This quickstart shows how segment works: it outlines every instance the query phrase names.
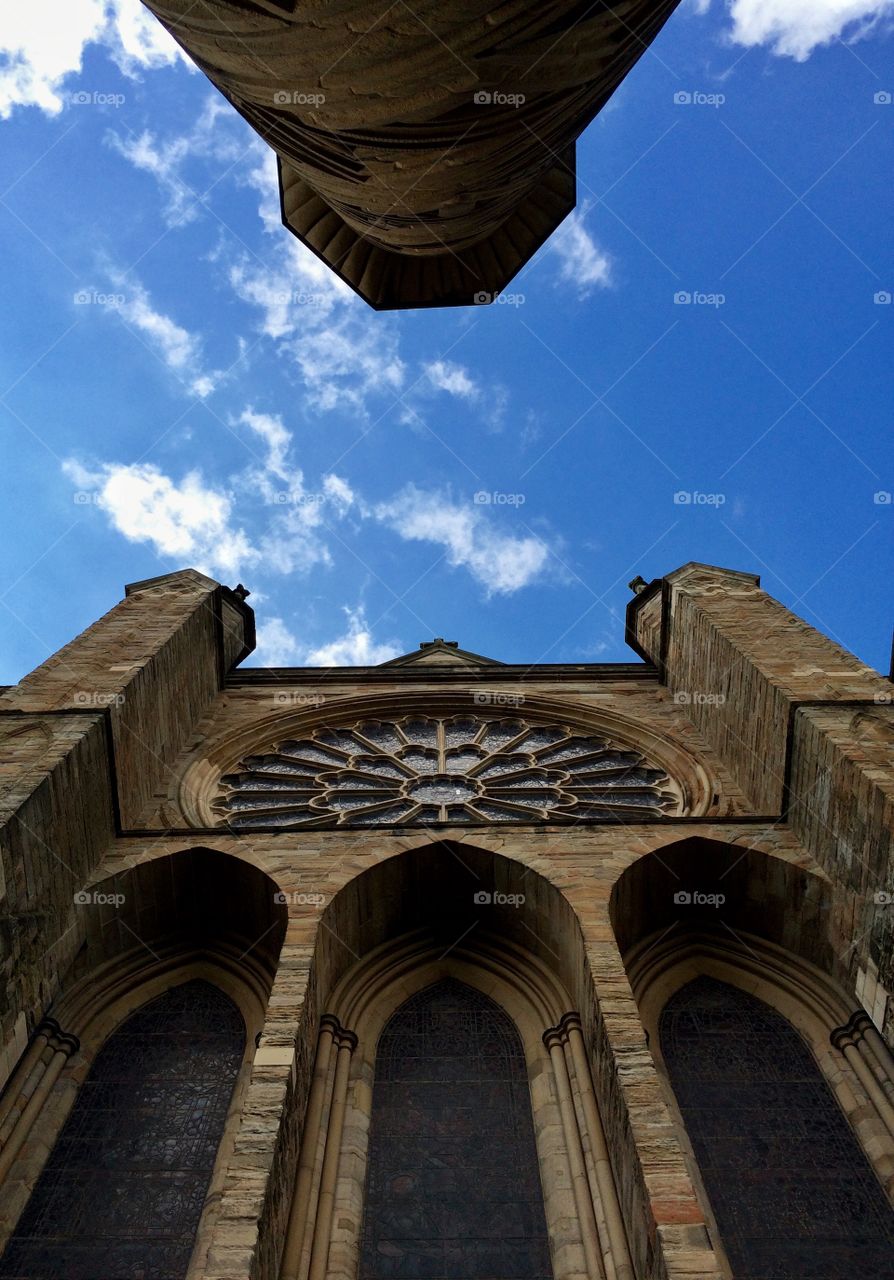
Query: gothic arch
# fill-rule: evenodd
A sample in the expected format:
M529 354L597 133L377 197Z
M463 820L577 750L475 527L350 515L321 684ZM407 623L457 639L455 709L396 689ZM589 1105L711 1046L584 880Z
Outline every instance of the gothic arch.
M84 1083L104 1045L129 1018L163 994L190 982L206 982L219 990L237 1009L245 1028L244 1049L196 1238L189 1277L200 1276L251 1076L256 1041L261 1033L285 928L285 909L278 904L275 883L260 870L238 859L208 849L192 849L160 857L89 884L75 898L75 911L87 912L81 945L70 967L67 982L36 1029L0 1100L0 1250L15 1228Z
M894 1059L866 1013L855 1006L838 979L836 957L826 930L830 904L830 884L820 872L755 849L690 838L645 856L626 870L614 887L610 905L612 921L649 1047L687 1164L716 1242L723 1240L670 1078L660 1031L661 1014L693 982L703 978L734 988L770 1007L807 1044L818 1073L837 1100L863 1152L889 1197L894 1201ZM727 1277L733 1272L721 1245L718 1251ZM692 901L674 901L682 893Z
M437 844L392 857L350 880L325 909L318 932L310 986L317 1025L305 1032L317 1044L280 1273L284 1280L354 1280L357 1276L377 1044L384 1025L405 1001L441 980L452 979L482 993L510 1017L523 1043L555 1278L632 1280L635 1273L587 1050L593 1001L580 926L567 900L555 886L519 862L465 845Z

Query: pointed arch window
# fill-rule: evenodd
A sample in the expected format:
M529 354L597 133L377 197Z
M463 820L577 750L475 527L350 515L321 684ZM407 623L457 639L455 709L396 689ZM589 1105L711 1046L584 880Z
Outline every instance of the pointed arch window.
M710 1203L736 1280L845 1280L846 1276L889 1276L894 1254L894 1211L806 1042L782 1015L748 992L703 975L673 994L660 1017L660 1038L663 1055Z
M377 1047L359 1280L395 1280L399 1277L425 1277L431 1280L553 1280L524 1051L518 1031L506 1013L488 997L454 979L444 979L407 1000L386 1024Z
M95 1060L0 1263L1 1280L181 1280L186 1274L244 1048L246 1027L232 1000L210 983L196 979L172 988L131 1015L107 1040Z

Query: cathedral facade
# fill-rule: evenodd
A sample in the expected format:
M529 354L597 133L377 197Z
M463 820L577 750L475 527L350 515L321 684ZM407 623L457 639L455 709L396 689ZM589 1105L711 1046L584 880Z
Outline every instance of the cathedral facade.
M26 1280L823 1280L894 1275L894 686L764 593L754 575L692 563L633 591L626 636L638 660L623 664L507 664L438 639L376 668L242 669L255 640L246 597L190 569L130 585L120 604L0 698L3 998L0 1076L0 1278Z

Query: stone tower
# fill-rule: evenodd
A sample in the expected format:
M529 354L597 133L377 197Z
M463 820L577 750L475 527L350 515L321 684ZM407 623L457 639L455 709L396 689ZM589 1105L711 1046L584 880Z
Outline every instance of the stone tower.
M255 640L245 597L190 569L130 585L119 605L1 697L3 1034L0 1055L0 1278L185 1280L748 1280L890 1274L894 1228L894 985L894 705L891 684L786 610L748 574L691 563L636 591L628 614L633 663L523 666L503 663L439 639L377 668L240 669Z
M145 0L148 6L216 87L277 154L283 224L376 310L491 302L575 206L575 141L658 34L679 0L626 0L622 5L580 4L576 0L504 1L385 0L380 7L356 0L298 5L290 0Z

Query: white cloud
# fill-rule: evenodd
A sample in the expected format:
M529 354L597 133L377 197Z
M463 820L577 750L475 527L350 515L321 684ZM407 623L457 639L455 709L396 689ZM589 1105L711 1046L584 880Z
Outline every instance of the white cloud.
M305 664L311 666L358 666L377 665L400 655L401 650L392 643L378 643L374 641L362 608L352 609L344 607L348 623L347 630L342 636L326 644L309 650L306 655Z
M195 220L202 211L202 190L204 183L187 181L184 175L185 166L192 159L213 160L218 167L229 167L246 151L245 144L237 135L242 125L227 103L216 97L209 97L190 132L164 141L147 129L137 136L131 132L123 134L110 130L106 136L107 143L140 171L147 173L155 179L167 199L164 217L169 227L183 226ZM236 131L226 128L227 124L236 124Z
M334 274L289 233L278 228L281 239L272 266L259 266L245 255L229 268L229 282L238 297L260 310L260 330L276 342L278 351L296 367L309 393L308 404L314 409L331 410L342 405L363 413L368 395L386 392L399 393L407 372L400 356L397 329L390 317L372 317L366 308Z
M258 140L249 148L255 164L243 170L243 181L261 197L258 211L266 232L275 237L275 250L268 262L259 266L257 259L243 255L229 266L229 282L237 296L259 310L261 331L276 342L278 351L296 367L307 389L309 407L326 411L343 406L364 414L369 395L401 392L407 373L399 351L398 331L394 318L371 315L367 306L314 254L282 226L279 212L276 158L271 149Z
M131 540L151 543L158 553L182 562L185 558L226 575L241 574L246 567L255 566L268 573L285 575L332 563L324 535L353 508L365 511L347 480L333 474L324 475L316 492L307 490L303 472L288 458L294 438L278 415L261 413L249 406L230 421L234 428L245 427L263 444L263 458L252 449L253 460L231 477L226 490L206 485L195 470L178 483L152 464L104 463L92 469L71 458L64 465L65 474L108 515L113 528ZM240 521L250 521L251 538L236 523L234 512L237 498L240 504Z
M282 618L274 616L258 621L256 648L251 657L252 665L274 667L300 665L302 657L302 648L297 638L288 628Z
M462 398L473 400L478 398L481 390L464 367L453 362L438 359L423 366L425 375L429 383L434 389L444 391Z
M805 61L814 49L840 38L852 43L871 34L884 20L894 18L894 0L733 0L729 7L732 20L731 38L735 43L746 46L769 45L773 53L791 57L798 61Z
M247 426L260 437L267 449L267 455L264 465L267 470L280 479L288 480L287 455L292 442L292 435L286 428L278 415L257 413L249 406L236 420L237 424Z
M35 106L49 114L59 114L67 100L61 89L65 78L81 70L84 49L92 43L104 44L124 74L134 76L142 69L168 65L183 57L175 42L153 16L146 11L139 0L41 0L40 4L10 2L3 5L3 21L0 27L0 118L7 118L16 106ZM95 91L105 91L107 87L96 84Z
M598 287L608 287L611 283L611 263L609 257L598 248L584 225L586 211L574 211L566 218L550 242L550 248L558 256L560 263L560 281L573 286L582 298Z
M200 339L155 308L146 289L139 282L113 275L114 286L125 290L114 308L123 321L143 335L162 360L187 386L190 392L204 399L215 389L220 375L203 369L202 364Z
M259 555L242 529L233 524L233 505L230 493L206 485L198 471L189 472L179 484L150 463L104 464L93 472L72 458L63 463L63 470L81 489L96 496L97 505L105 512L114 528L130 541L150 544L158 554L212 573L234 578L258 561Z
M487 594L509 594L529 584L542 573L549 555L547 546L535 536L516 537L499 531L480 506L460 505L435 492L426 492L410 485L392 500L376 508L375 516L405 539L432 542L444 547L449 565L466 568L485 589Z
M239 300L258 310L260 331L274 342L275 350L296 369L307 391L306 402L310 409L328 411L344 407L364 415L369 396L400 393L407 375L400 353L397 324L393 317L375 316L330 269L280 223L276 156L226 105L212 99L191 132L162 140L147 131L136 138L109 136L110 142L129 162L155 178L165 198L165 213L169 226L185 226L202 210L194 194L203 185L186 172L188 164L204 159L232 169L235 180L259 193L258 213L264 229L273 239L272 251L265 260L241 250L217 251L218 260L224 263L224 277Z
M335 474L329 474L324 477L323 484L323 489L338 511L343 514L348 508L357 503L357 496L348 482Z
M402 651L392 642L375 642L361 606L353 610L346 606L343 610L347 618L347 628L342 635L331 641L314 647L303 644L280 617L273 617L259 624L257 648L251 658L252 665L269 666L317 666L321 667L377 665L399 655Z
M110 130L108 143L138 169L151 175L165 192L168 199L165 216L168 225L182 225L195 219L201 210L195 194L185 183L180 176L181 163L189 153L189 146L187 137L178 137L162 145L150 131L144 131L138 135L120 135Z

